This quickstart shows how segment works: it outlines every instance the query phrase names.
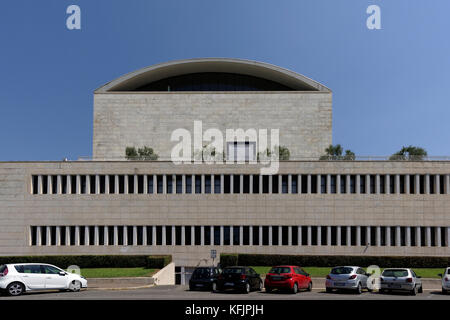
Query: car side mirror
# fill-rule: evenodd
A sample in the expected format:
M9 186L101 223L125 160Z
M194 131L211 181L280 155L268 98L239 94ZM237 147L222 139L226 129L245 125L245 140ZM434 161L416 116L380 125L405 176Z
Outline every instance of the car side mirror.
M63 271L62 271L60 272L59 273L60 276L65 276L67 273Z
M417 278L423 278L421 276L417 276Z
M306 276L309 277L311 275L308 273L306 273Z

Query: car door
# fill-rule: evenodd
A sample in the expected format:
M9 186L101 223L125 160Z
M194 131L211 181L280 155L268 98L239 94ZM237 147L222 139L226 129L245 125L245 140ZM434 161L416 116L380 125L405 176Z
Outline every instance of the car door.
M257 285L257 281L258 281L256 272L251 268L248 268L247 270L250 281L251 280L250 284L252 288L256 288L258 284Z
M67 275L60 275L61 270L55 267L47 265L41 265L42 271L45 275L45 288L48 289L61 289L66 288L67 279Z
M298 267L294 267L292 268L293 270L294 280L298 283L298 287L301 288L305 287L304 286L304 281L303 276L299 268Z
M36 290L37 289L44 289L45 287L45 274L42 273L40 265L21 265L20 268L16 268L16 270L19 270L20 277L24 283L28 288Z
M299 273L301 278L302 284L301 283L301 288L307 288L309 283L308 278L308 273L301 268L298 268Z
M358 278L360 279L361 284L363 288L366 288L367 286L367 280L368 278L365 271L361 268L358 268L357 271Z
M421 279L417 277L417 276L413 270L411 270L411 273L414 278L414 280L417 286L421 286Z

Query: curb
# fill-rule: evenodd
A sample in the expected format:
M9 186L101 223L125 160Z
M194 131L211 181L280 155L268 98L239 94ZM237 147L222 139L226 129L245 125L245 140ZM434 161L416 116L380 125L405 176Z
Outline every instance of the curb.
M141 286L131 287L127 287L109 288L103 288L97 287L89 288L89 287L85 290L94 291L106 291L110 290L112 291L127 290L133 290L138 289L149 288L155 286L155 284L150 284L152 285Z

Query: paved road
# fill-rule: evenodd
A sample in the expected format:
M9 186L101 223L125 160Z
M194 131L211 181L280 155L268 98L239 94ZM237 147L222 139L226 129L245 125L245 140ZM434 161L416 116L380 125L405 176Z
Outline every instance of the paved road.
M0 297L0 301L9 299L18 300L91 300L95 299L108 300L112 299L125 300L156 300L160 299L165 300L309 300L396 300L450 300L450 295L442 295L439 290L424 290L424 293L413 296L402 293L383 294L364 292L360 295L349 293L326 293L323 288L316 288L311 292L301 292L295 295L287 293L278 293L252 292L249 295L230 292L222 293L213 293L206 291L200 291L190 292L186 286L157 286L155 287L132 290L84 290L78 293L68 292L39 292L27 293L18 297Z

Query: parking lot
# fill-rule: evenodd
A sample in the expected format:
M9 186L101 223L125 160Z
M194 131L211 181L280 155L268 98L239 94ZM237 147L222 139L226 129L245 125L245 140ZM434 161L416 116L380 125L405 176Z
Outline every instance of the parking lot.
M243 294L232 292L216 293L212 293L208 291L189 291L188 286L156 286L148 288L129 290L99 290L89 289L74 293L72 292L37 292L27 293L18 297L11 297L1 296L0 300L103 300L204 300L406 300L450 300L450 295L443 295L440 290L432 289L424 289L424 293L413 296L403 293L380 294L375 292L371 293L365 291L360 295L348 292L326 293L324 287L313 288L312 292L308 292L302 291L294 295L287 293L278 293L252 292L249 294Z

